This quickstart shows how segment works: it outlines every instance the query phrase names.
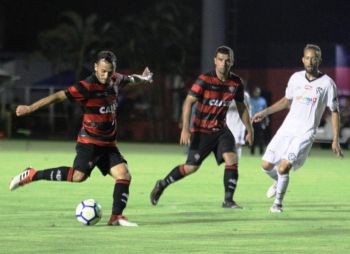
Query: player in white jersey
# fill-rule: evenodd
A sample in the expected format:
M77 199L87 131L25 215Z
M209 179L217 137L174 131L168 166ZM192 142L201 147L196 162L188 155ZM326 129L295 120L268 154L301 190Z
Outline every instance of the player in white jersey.
M240 118L236 104L234 100L233 100L230 105L226 115L226 123L230 130L234 136L237 156L240 158L242 154L242 146L245 145L245 130L246 130L244 125ZM245 90L244 95L244 103L245 103L248 110L250 113L250 98L249 94Z
M339 110L335 83L330 77L320 72L318 68L321 62L321 50L318 45L311 44L307 44L304 49L304 53L302 60L305 70L294 73L289 80L284 97L266 109L255 114L252 120L258 122L265 118L266 116L285 109L290 108L288 113L283 123L267 147L262 159L262 169L274 180L274 184L268 189L267 196L275 199L269 212L276 213L282 212L282 202L289 183L289 173L292 168L295 170L301 167L304 163L314 140L316 129L320 122L323 112L327 106L332 112L332 118L333 136L332 149L334 153L341 157L343 156L339 143Z

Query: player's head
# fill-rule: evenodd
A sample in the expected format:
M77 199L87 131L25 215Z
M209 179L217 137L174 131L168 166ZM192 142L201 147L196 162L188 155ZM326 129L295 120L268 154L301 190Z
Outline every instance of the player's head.
M97 55L94 66L95 74L100 83L105 84L109 83L111 77L115 71L116 69L116 65L117 59L114 53L110 51L100 51Z
M304 67L307 73L312 74L317 74L319 66L322 60L322 55L321 50L319 46L314 44L307 44L304 48L302 61L304 65Z
M216 49L216 50L214 61L216 72L218 72L224 75L227 75L234 63L234 54L232 49L226 46L221 46Z

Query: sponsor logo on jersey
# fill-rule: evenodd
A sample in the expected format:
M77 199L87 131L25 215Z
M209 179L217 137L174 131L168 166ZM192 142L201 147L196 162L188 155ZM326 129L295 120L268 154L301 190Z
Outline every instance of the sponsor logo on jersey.
M307 105L312 105L316 103L317 99L317 97L308 97L301 95L299 96L297 96L296 99L297 102Z
M211 106L224 107L228 107L231 101L227 101L216 99L212 99L210 100L209 101L209 105Z
M305 90L311 90L312 88L312 86L308 84L307 83L304 87Z
M116 103L106 106L104 106L99 108L99 112L102 114L106 114L115 112L117 108L117 104Z

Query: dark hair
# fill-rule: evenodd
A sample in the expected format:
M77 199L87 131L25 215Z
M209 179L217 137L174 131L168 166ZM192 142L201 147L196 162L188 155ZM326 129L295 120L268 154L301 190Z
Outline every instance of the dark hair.
M234 58L234 54L232 49L230 47L226 46L221 46L217 48L216 51L215 55L219 54L217 53L225 54L230 56L230 59L232 56L232 60Z
M108 62L112 64L116 67L117 59L116 55L111 51L105 50L104 51L100 51L97 55L96 60L95 62L97 63L102 59L103 59Z

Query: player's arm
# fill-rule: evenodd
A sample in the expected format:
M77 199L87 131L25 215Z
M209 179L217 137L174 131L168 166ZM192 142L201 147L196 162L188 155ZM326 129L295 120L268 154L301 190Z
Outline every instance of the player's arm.
M128 78L129 83L134 84L145 83L152 83L153 81L153 74L148 67L146 67L143 72L142 75L136 74L129 75Z
M180 144L182 144L186 145L190 144L191 133L190 132L190 121L192 109L193 104L197 102L197 98L191 95L187 95L187 96L183 104L182 113L182 128L180 140Z
M252 146L254 139L254 133L252 125L250 118L249 111L245 103L236 101L237 109L240 117L247 131L246 139L250 146L251 144Z
M333 111L331 115L332 126L333 136L332 147L332 151L338 156L343 157L342 149L341 148L339 142L340 123L340 119L339 112L337 111Z
M64 90L62 90L55 93L41 99L37 101L30 105L18 105L16 109L16 115L19 116L23 116L31 113L39 109L47 106L53 103L59 102L63 101L67 99L67 97Z
M289 108L291 104L291 100L290 100L285 97L284 97L269 107L255 114L252 119L253 122L258 122L262 121L265 117L269 115L280 111L285 109Z

